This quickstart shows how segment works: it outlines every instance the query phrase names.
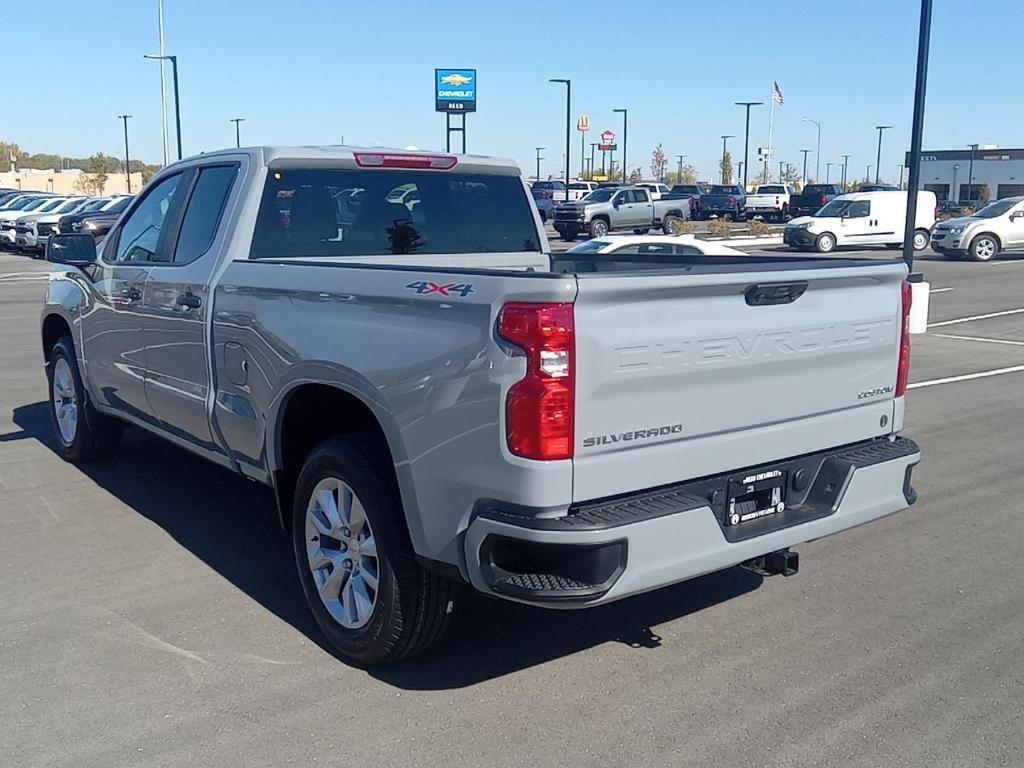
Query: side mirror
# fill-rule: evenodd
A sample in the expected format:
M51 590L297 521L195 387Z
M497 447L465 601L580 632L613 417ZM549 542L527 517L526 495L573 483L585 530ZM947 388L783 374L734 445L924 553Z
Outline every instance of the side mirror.
M850 218L850 215L849 210L843 210L840 214L840 219L845 219Z
M620 207L620 197L617 197L613 198L612 203L613 207L617 209Z
M1010 216L1010 220L1013 221L1024 217L1024 210L1020 210L1013 212Z
M92 265L96 261L97 255L95 241L91 234L54 234L49 238L46 248L46 259L51 262L79 267Z

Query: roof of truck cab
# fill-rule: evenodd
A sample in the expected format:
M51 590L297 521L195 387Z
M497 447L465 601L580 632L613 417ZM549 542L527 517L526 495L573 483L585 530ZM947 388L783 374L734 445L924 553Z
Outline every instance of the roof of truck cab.
M343 145L303 146L274 146L268 145L217 150L187 159L192 160L236 156L240 153L250 154L258 163L268 166L292 166L310 164L320 167L335 165L339 167L351 167L354 163L356 154L375 154L456 157L456 165L451 169L437 172L486 172L518 175L521 171L513 159L429 150L409 149L376 146L366 147Z

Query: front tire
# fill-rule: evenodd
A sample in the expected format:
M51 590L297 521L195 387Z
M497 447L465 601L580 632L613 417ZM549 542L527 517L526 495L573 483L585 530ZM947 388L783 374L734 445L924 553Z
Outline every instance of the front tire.
M89 402L82 382L71 337L64 337L54 346L46 369L49 387L51 421L55 434L58 454L67 461L75 463L104 459L110 456L119 445L123 429L123 424L96 411Z
M815 249L820 253L829 253L833 251L836 245L835 238L832 234L826 232L818 236L815 243Z
M300 472L293 505L292 540L302 588L315 619L331 644L344 656L364 664L389 663L421 653L436 643L449 623L453 602L454 584L421 568L415 559L405 522L400 496L387 451L375 434L362 433L327 439L311 452Z
M990 234L984 233L977 236L971 241L968 252L971 259L978 262L988 262L993 260L999 251L999 244L995 237Z
M591 238L600 238L606 236L609 230L608 223L601 219L593 219L589 226L589 234Z

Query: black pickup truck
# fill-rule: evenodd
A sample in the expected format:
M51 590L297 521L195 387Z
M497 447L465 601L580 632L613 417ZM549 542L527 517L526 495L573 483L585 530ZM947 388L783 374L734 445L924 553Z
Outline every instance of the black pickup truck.
M792 196L789 203L789 214L794 217L814 214L835 197L844 193L841 184L808 184L799 195Z

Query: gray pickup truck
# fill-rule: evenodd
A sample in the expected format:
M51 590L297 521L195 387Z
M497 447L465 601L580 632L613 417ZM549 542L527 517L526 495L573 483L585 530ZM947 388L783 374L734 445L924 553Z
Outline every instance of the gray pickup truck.
M921 456L913 441L901 437L908 358L906 268L901 261L755 256L552 254L528 190L512 161L416 152L307 147L242 149L209 153L173 164L155 176L98 246L88 234L54 234L47 247L53 266L42 311L41 337L56 446L65 460L83 462L111 456L126 425L139 427L275 490L281 524L290 532L302 587L319 626L339 652L363 663L384 663L420 652L441 637L462 584L496 597L559 609L598 605L739 564L770 574L796 571L795 546L906 508L915 498L909 474Z
M661 228L664 234L680 234L682 230L681 224L690 217L689 201L684 198L668 200L651 200L651 190L640 186L605 188L594 190L577 202L569 202L558 205L555 211L553 226L564 241L572 241L581 233L585 232L592 238L600 238L615 230L632 230L638 234L645 234L652 228Z

